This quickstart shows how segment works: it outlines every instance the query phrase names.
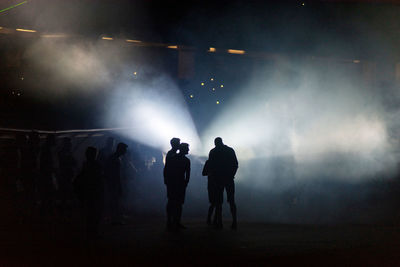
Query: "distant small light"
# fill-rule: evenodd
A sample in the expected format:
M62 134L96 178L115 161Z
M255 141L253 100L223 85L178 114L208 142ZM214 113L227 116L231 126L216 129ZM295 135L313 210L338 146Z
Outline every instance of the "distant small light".
M354 61L353 59L353 63L357 64L361 62L360 60L355 59Z
M203 82L202 81L201 86L204 86L206 84Z
M212 91L215 91L215 88L212 88Z
M28 32L33 33L37 31L35 30L25 29L21 29L19 28L15 30L17 31L24 32Z
M216 104L220 104L220 100L219 102L217 99Z
M178 46L176 45L169 45L171 46L167 46L167 48L174 49L178 49Z
M229 49L226 51L231 54L245 54L245 51L243 50Z
M42 34L41 37L44 38L64 38L68 36L64 34L63 34Z
M223 88L225 86L221 84L220 87Z
M13 90L12 92L13 96L15 93Z
M190 98L194 98L194 94L193 96L191 93Z
M20 96L22 94L18 93L17 96Z
M102 37L103 40L113 40L113 38L111 37Z
M214 81L214 78L209 79L212 81Z
M303 1L302 6L305 6L305 3Z
M22 80L24 80L24 77L19 78Z
M210 47L208 51L209 52L216 52L216 48L212 47Z
M138 72L133 72L133 76L134 74L136 77L137 73Z
M135 43L140 43L143 41L137 40L133 40L127 39L126 42Z

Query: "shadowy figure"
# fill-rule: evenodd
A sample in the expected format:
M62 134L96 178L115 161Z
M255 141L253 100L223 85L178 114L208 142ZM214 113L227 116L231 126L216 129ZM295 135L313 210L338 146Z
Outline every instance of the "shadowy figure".
M189 145L186 143L181 143L179 146L179 153L170 157L168 160L168 166L166 165L167 170L163 170L167 173L165 183L167 187L167 193L168 201L167 208L168 212L169 220L167 225L168 229L174 231L180 229L186 229L185 225L181 225L182 207L184 203L186 188L189 182L190 178L190 160L186 156L189 151Z
M100 149L97 159L98 159L99 163L105 166L107 161L109 158L113 153L113 151L115 143L115 139L112 137L108 137L106 140L105 145L104 147Z
M168 194L168 183L172 178L173 173L171 167L170 168L171 163L170 163L177 154L177 152L179 148L180 143L180 139L175 137L170 140L171 148L167 153L163 173L164 179L164 183L167 187L167 196ZM168 199L166 208L167 218L167 229L171 229L173 222L173 202L169 200Z
M103 170L104 172L107 168L107 162L111 155L113 154L115 145L115 139L110 136L106 138L104 146L100 150L97 157L98 162L100 163ZM110 203L111 203L110 199L109 190L105 190L105 197L104 195L105 203L104 201L105 206L105 210L104 215L107 222L110 220L111 214L111 210Z
M48 134L45 143L41 149L40 158L40 177L38 183L38 189L40 197L41 203L41 214L54 213L54 206L55 182L55 165L54 148L56 143L54 134Z
M218 137L214 139L215 148L211 149L209 156L209 173L216 178L215 179L217 186L216 203L216 214L217 228L222 229L222 211L223 193L224 189L226 190L228 203L229 203L232 216L232 223L231 228L236 230L237 226L237 212L234 195L235 191L234 177L238 168L238 162L235 153L233 149L223 144L222 138Z
M104 202L104 182L101 165L96 159L97 153L97 149L93 147L88 147L86 150L86 160L83 164L82 169L74 181L74 188L82 205L86 224L86 233L88 238L96 238L98 235L98 230L102 215Z
M24 149L21 155L21 176L24 193L24 199L26 212L25 213L26 219L30 220L33 214L35 207L36 203L36 199L37 181L39 177L39 164L40 142L40 138L38 133L32 130L28 137L27 145Z
M72 148L72 143L71 138L65 137L63 140L62 147L58 153L59 169L58 183L59 187L60 209L63 213L68 207L68 205L71 205L72 197L73 188L72 187L72 181L75 174L75 170L77 162L73 155Z
M127 151L127 145L123 143L118 143L116 150L107 160L105 169L106 185L109 197L109 204L111 211L111 220L112 224L123 224L120 212L120 200L122 195L121 174L121 158Z
M208 160L207 159L203 168L202 175L204 176L208 176L207 191L208 189L208 196L210 204L208 211L207 222L208 225L216 225L217 221L216 220L217 218L214 214L214 219L212 223L212 216L216 207L218 200L217 195L218 197L218 185L217 185L215 177L210 173L210 165Z

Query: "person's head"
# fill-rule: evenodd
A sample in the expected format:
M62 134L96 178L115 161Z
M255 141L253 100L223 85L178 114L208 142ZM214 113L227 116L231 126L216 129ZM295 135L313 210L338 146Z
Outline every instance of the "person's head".
M85 154L86 156L87 161L91 162L96 160L97 154L97 149L94 147L89 146L86 150Z
M180 143L180 139L175 137L171 139L170 142L172 149L177 150L179 149Z
M181 143L179 146L179 148L180 154L184 154L184 155L188 154L189 150L189 144L185 143Z
M72 146L72 142L71 138L68 137L64 137L63 140L63 145L62 145L65 150L71 150Z
M118 143L116 150L117 155L120 156L124 155L127 151L128 145L125 144L125 143L119 142L121 143Z
M56 138L54 134L48 134L46 138L46 145L49 146L54 146L56 143Z
M115 139L112 137L108 137L106 140L105 146L109 148L113 148L114 146Z
M29 143L32 145L38 145L40 142L40 138L39 133L35 131L31 131L29 135Z
M17 144L20 145L25 145L27 141L27 139L26 134L22 132L18 132L15 137L16 141Z
M217 137L216 139L215 137L214 143L216 147L222 147L223 146L223 142L221 137Z

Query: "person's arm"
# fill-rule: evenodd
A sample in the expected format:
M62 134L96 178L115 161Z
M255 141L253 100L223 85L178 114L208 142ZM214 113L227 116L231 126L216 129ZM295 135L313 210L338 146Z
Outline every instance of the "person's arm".
M238 161L234 150L232 148L232 157L233 163L232 161L233 165L233 177L235 176L238 168Z
M189 182L190 178L190 173L191 169L190 165L190 161L188 158L187 162L187 166L185 172L185 179L186 187Z

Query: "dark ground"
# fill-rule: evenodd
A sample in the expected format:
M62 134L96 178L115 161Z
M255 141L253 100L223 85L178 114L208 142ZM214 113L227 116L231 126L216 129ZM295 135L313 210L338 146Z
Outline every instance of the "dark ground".
M140 265L155 266L200 266L209 265L240 266L259 265L300 266L400 266L400 226L360 225L290 225L247 222L240 222L238 230L234 231L229 228L229 222L225 222L224 229L220 231L207 227L202 220L186 220L187 229L177 233L165 232L164 218L133 218L127 221L126 225L120 226L102 225L103 237L95 242L87 242L83 236L82 229L77 222L63 222L58 219L46 223L42 221L13 227L3 226L1 230L0 266L136 266Z

